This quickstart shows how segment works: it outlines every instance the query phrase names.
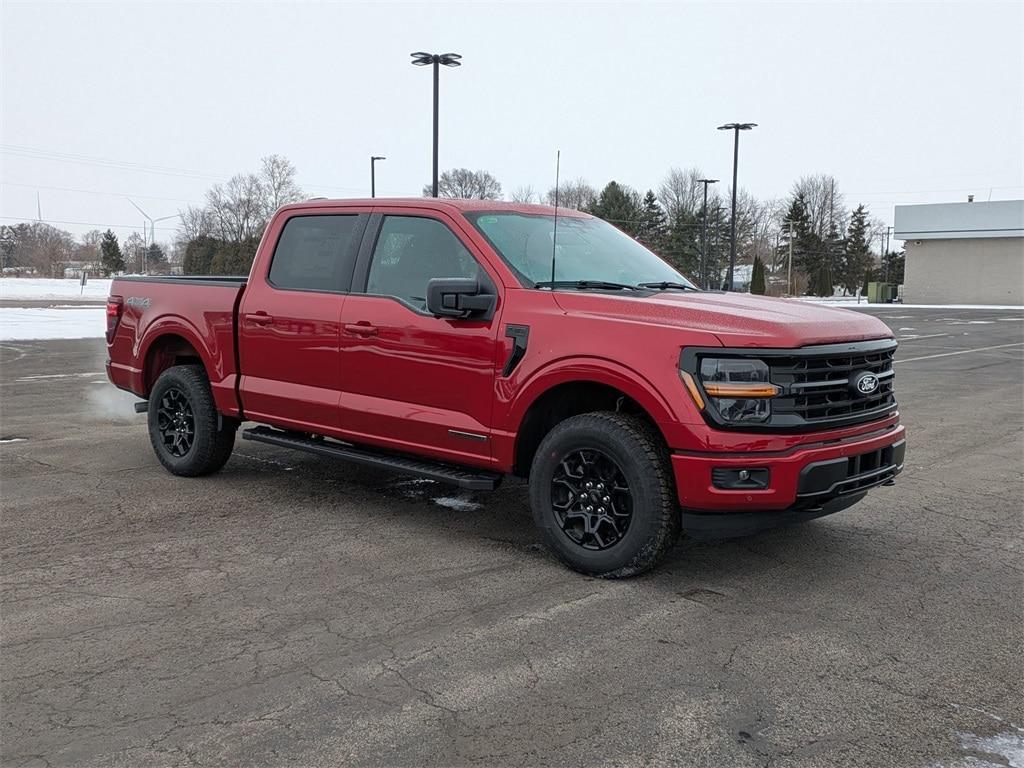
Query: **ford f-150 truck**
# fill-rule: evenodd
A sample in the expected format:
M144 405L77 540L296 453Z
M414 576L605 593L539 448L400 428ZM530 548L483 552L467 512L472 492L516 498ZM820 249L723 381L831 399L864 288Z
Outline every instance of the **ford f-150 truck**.
M581 212L490 201L373 199L344 201L317 200L283 207L269 221L248 278L194 277L115 278L107 305L108 378L141 398L156 458L173 474L196 477L221 470L231 454L239 425L251 421L242 438L418 475L472 489L493 489L507 474L527 478L532 512L546 546L565 564L587 574L617 578L645 571L663 557L682 532L717 539L826 515L853 505L875 486L892 483L904 464L905 442L893 390L895 339L882 321L864 314L788 300L700 290L666 262L610 224Z

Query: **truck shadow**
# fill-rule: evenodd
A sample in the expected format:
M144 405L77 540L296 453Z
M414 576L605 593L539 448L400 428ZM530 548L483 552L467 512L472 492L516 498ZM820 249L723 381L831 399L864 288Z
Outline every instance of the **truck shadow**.
M287 483L287 494L299 504L306 502L330 515L366 514L366 504L372 505L373 514L409 529L426 538L462 539L470 547L484 542L563 569L539 542L529 504L527 483L510 477L494 492L467 491L433 481L357 465L328 462L305 454L259 449L240 444L224 475L275 475L274 483ZM691 599L710 604L721 598L717 587L735 577L745 581L758 576L802 582L822 578L834 570L847 571L856 562L873 558L877 547L866 543L870 531L861 531L844 518L857 513L849 509L834 516L762 532L749 537L709 542L683 537L657 569L640 577L638 581L691 594ZM360 501L359 509L347 508L354 498Z

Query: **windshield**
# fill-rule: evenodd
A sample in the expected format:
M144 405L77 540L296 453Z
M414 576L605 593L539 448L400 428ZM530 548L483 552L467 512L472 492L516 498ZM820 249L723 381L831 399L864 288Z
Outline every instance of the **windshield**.
M595 218L559 217L557 221L557 243L554 249L554 282L600 281L634 286L643 283L667 282L692 286L690 282L663 260L642 245L603 220ZM509 212L481 212L465 214L528 288L552 280L553 239L555 228L554 216L548 215L533 215Z

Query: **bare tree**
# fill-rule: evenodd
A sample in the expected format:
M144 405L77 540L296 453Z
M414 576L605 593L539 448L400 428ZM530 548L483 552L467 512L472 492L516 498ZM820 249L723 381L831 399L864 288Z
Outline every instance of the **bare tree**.
M296 169L288 159L280 155L274 154L262 158L260 176L267 209L267 218L281 206L302 200L306 195L295 181Z
M537 202L538 196L532 185L527 185L525 186L521 186L512 192L511 198L512 202L531 204Z
M211 221L213 235L223 240L234 242L238 242L259 236L266 224L267 204L261 179L256 174L239 174L234 176L225 184L216 184L207 192L205 210Z
M688 216L699 216L703 203L703 186L699 180L705 177L701 168L695 167L681 169L673 167L669 171L658 190L658 198L665 208L669 223L673 224L681 222ZM711 205L711 199L709 195L709 208Z
M20 223L6 228L4 234L4 266L22 272L58 277L63 277L62 267L64 262L73 260L76 245L70 233L42 222Z
M581 177L575 180L561 183L558 189L558 206L578 210L588 210L596 204L599 192ZM555 190L553 186L547 193L546 200L549 205L555 205Z
M810 222L810 231L823 240L828 237L831 223L840 232L845 230L848 217L845 207L845 202L834 177L827 174L804 175L793 185L792 198L803 194Z
M501 198L501 184L489 172L482 170L474 171L464 168L458 168L444 171L439 178L438 193L440 197L453 198L497 200ZM425 197L430 196L433 188L429 184L424 186L423 193Z
M144 271L145 265L145 257L147 245L143 237L137 232L133 231L124 241L121 247L122 254L127 268L136 274L140 274Z

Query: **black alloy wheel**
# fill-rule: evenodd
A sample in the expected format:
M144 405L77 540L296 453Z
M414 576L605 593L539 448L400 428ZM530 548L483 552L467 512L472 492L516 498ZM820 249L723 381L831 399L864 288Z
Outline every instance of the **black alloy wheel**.
M193 411L186 394L176 387L166 389L162 396L157 409L158 429L165 448L170 455L180 459L191 451L195 438L195 419Z
M600 551L613 547L624 537L632 521L633 509L633 497L623 471L608 455L597 449L584 448L571 451L559 461L551 482L551 503L554 514L563 534L576 545L588 550Z

